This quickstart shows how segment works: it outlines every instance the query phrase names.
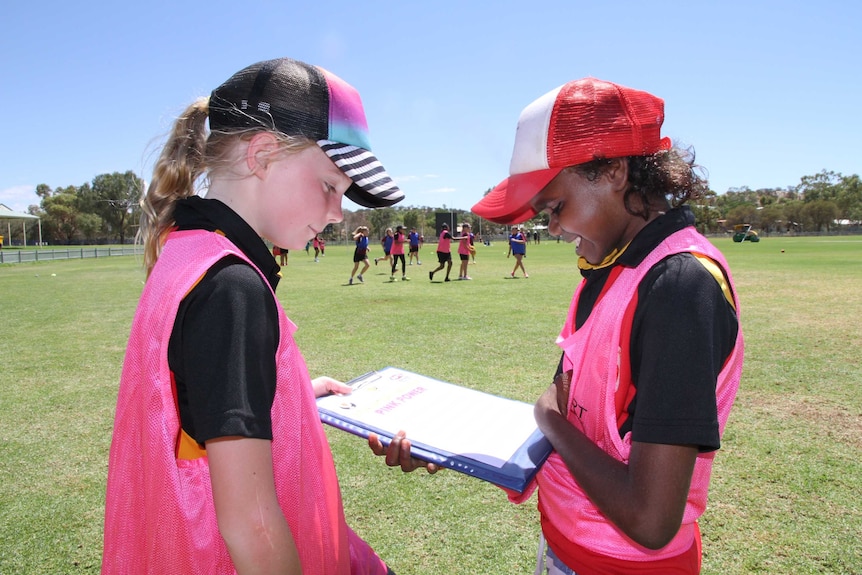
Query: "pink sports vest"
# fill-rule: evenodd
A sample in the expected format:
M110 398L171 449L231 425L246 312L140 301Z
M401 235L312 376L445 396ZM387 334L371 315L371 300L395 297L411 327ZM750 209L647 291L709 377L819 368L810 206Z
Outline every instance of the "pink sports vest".
M405 237L403 233L396 233L394 237L392 246L390 251L391 255L404 255L404 247Z
M444 230L440 235L438 241L438 246L436 251L444 253L450 253L451 249L451 237L443 237L447 234L448 230Z
M131 329L118 396L107 483L102 573L227 574L236 573L216 522L207 457L181 461L175 456L180 427L166 350L180 302L204 273L220 259L230 254L249 261L240 250L220 234L201 231L172 232L143 290ZM304 572L322 575L384 575L388 570L367 544L350 530L344 519L341 497L331 453L319 419L307 368L291 334L296 330L273 293L279 313L280 342L277 352L277 387L272 410L272 450L277 496L296 543Z
M617 427L614 396L618 381L620 354L629 352L620 348L623 315L644 275L659 261L672 254L684 252L703 254L719 264L729 279L738 315L740 308L727 263L721 253L690 226L669 236L635 269L624 269L593 310L589 318L580 329L574 331L574 315L582 283L573 299L568 319L557 341L564 352L564 370L573 370L569 402L584 408L579 419L569 410L568 420L614 458L627 463L631 446L631 433L621 438ZM716 452L702 453L697 458L681 528L672 541L661 550L649 550L632 541L602 515L573 479L561 457L554 451L538 475L539 507L544 517L572 542L601 554L629 561L649 561L676 556L690 549L695 537L695 522L706 507L711 467ZM735 346L718 379L716 393L720 434L723 432L740 380L743 355L743 336L740 328Z

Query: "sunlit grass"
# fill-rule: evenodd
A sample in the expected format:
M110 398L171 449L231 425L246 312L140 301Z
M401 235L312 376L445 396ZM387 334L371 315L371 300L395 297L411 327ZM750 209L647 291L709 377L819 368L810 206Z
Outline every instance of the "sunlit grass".
M709 505L701 523L704 541L704 573L862 573L862 553L856 539L862 527L862 399L859 354L862 349L862 237L765 239L756 244L715 241L731 262L742 300L747 360L740 391L715 467ZM0 309L5 324L0 353L0 574L97 572L100 564L102 507L114 403L126 338L144 276L135 257L0 266ZM372 264L364 285L347 286L353 249L331 245L319 264L303 252L291 252L278 295L292 320L300 326L296 336L312 374L347 379L388 364L514 398L532 402L549 381L560 355L554 342L579 277L572 246L549 242L527 248L529 279L505 279L515 262L505 257L505 245L479 246L476 264L469 267L474 281L428 282L427 272L435 267L433 245L423 248L423 265L407 267L410 282L389 282L389 270ZM534 497L522 506L511 505L499 488L453 472L404 474L384 466L357 437L328 428L350 523L402 575L430 573L511 574L532 572L539 529Z

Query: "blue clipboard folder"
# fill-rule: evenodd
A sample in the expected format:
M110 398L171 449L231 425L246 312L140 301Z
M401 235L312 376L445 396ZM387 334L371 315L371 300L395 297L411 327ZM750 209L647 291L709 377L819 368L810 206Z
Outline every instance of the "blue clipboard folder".
M365 438L375 432L386 446L399 431L404 430L411 442L413 456L478 478L518 492L524 491L552 450L550 443L538 429L533 416L533 405L471 389L393 367L388 367L362 375L346 383L354 389L351 395L331 395L318 398L317 403L321 422Z

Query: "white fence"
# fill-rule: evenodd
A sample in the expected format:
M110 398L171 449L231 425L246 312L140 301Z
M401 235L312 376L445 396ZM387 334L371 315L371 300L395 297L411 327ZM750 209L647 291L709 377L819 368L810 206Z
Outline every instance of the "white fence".
M104 247L90 246L32 250L20 249L0 249L0 264L7 263L19 263L77 259L97 258L117 256L143 255L143 246L133 246L108 246Z

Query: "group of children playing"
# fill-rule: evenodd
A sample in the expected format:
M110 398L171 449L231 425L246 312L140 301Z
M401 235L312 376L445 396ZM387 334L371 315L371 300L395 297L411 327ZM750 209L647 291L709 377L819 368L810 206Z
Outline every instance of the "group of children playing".
M315 397L351 390L332 378L311 376L292 335L296 329L275 296L279 270L261 237L286 250L301 249L328 225L342 220L342 197L368 208L390 207L405 197L371 151L359 92L327 70L284 57L249 65L187 108L175 122L142 202L141 230L147 278L131 328L120 384L108 467L102 574L145 573L387 575L394 571L347 525L333 458L316 409ZM533 101L520 114L509 176L472 208L479 217L510 226L543 212L550 214L549 232L577 246L581 279L558 337L560 360L535 406L535 421L555 449L530 488L509 498L521 503L537 489L542 534L537 572L558 575L598 573L691 574L700 572L701 540L697 520L706 507L711 467L739 384L743 352L738 299L726 260L694 227L693 212L682 204L707 190L691 154L660 135L665 103L651 94L591 77L566 83ZM437 468L412 456L408 438L400 433L385 447L376 436L368 439L370 451L405 471ZM445 225L438 240L438 271L451 269L450 241L464 242L466 227L454 238ZM367 261L368 229L355 230L354 272ZM406 279L400 226L393 234L392 280L399 260ZM462 280L470 247L459 243ZM195 182L207 181L207 198L196 196Z
M449 276L452 266L451 241L459 241L458 252L460 263L458 280L473 280L468 274L468 265L475 262L476 251L475 242L476 236L471 230L471 224L464 222L461 226L460 236L452 236L448 228L448 224L443 224L437 247L438 267L429 272L429 280L433 280L435 273L446 268L445 282L451 281ZM388 227L381 242L385 256L381 258L374 258L375 266L384 261L391 261L391 270L390 281L395 281L395 274L399 257L401 262L402 281L409 281L404 263L403 246L406 240L403 231L403 227L399 225L394 232ZM368 238L369 230L367 226L358 226L352 235L355 245L353 258L354 266L347 284L353 285L355 277L360 283L364 283L363 275L370 267L368 258L369 242ZM508 239L509 245L507 257L514 255L516 262L510 275L513 279L516 273L520 269L526 279L530 277L523 264L523 259L526 255L526 245L528 241L523 228L515 226ZM422 265L418 258L418 243L414 245L411 240L410 258L416 257L417 264ZM363 269L357 274L360 264L364 265Z
M399 260L401 264L401 281L410 281L406 274L405 243L409 245L409 265L413 265L413 258L420 266L419 249L425 239L412 228L410 235L404 235L404 226L398 225L394 231L389 227L381 241L384 257L374 259L375 266L382 262L390 262L391 268L390 281L395 281ZM452 236L448 230L448 224L443 224L443 229L438 240L437 252L439 267L429 272L429 279L433 280L434 273L448 264L445 281L450 281L449 275L452 265L450 246L452 240L459 242L458 252L461 259L461 264L458 280L471 280L467 273L467 269L470 258L475 264L475 236L471 231L471 225L465 222L461 227L461 236ZM370 267L368 256L369 244L369 230L367 226L358 226L352 235L355 245L353 259L354 265L348 283L353 286L354 276L360 283L364 283L363 275ZM363 269L357 273L361 264Z

